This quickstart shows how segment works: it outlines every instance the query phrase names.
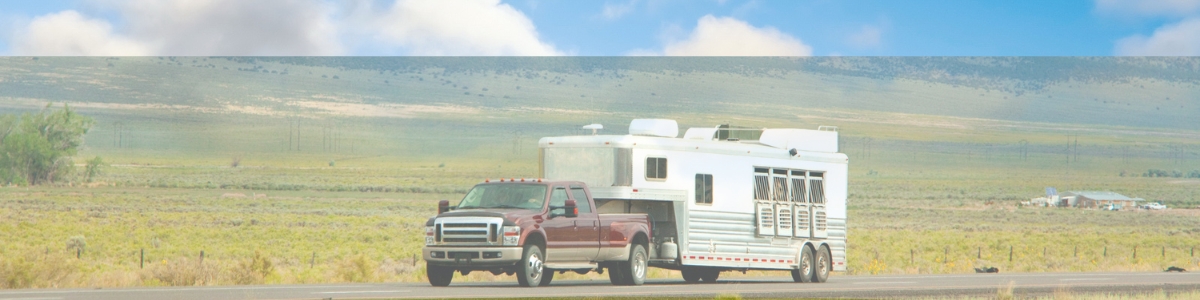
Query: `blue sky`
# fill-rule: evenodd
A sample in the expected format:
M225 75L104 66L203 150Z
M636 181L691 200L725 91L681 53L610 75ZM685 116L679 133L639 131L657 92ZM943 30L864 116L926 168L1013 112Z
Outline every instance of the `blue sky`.
M57 1L7 1L0 4L0 53L14 55L577 55L600 56L643 55L865 55L932 56L953 55L1016 56L1200 55L1200 0L948 1L908 0L902 1L622 0L586 1L514 0L282 0L260 1L222 0L61 0Z

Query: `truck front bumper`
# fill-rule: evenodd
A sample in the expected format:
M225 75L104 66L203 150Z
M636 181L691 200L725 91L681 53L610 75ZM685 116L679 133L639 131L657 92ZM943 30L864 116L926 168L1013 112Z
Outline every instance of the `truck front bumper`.
M437 246L428 246L423 248L422 253L423 259L431 264L439 266L445 266L466 269L484 269L496 267L504 267L517 264L522 258L523 248L519 247L459 247Z

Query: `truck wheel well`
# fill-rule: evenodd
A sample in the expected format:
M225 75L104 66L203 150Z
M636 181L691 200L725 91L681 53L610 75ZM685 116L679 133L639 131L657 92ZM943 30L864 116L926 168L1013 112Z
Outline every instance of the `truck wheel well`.
M540 233L531 233L526 239L525 245L538 245L544 252L546 248L545 240Z
M647 248L645 249L649 252L649 242L646 234L644 233L638 232L632 240L633 245L634 244L638 244L642 245Z

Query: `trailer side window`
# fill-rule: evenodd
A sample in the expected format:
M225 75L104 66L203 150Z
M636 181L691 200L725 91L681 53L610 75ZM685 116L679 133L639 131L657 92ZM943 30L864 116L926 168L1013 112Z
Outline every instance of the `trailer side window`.
M647 179L666 179L667 175L667 159L662 157L648 157L646 160L646 170L645 174Z
M698 204L713 204L713 189L712 174L696 174L695 183L696 190L695 191L695 202Z
M811 202L815 204L824 204L823 177L823 173L817 172L810 172L809 176L809 180L810 198Z
M754 168L754 199L759 200L770 200L770 188L768 174L769 170L766 168Z
M585 191L581 186L576 186L572 185L571 188L571 193L574 198L577 202L577 206L580 213L591 213L591 204L589 204L589 201Z
M773 169L772 171L773 195L772 199L776 201L783 202L789 201L788 192L788 186L787 177L788 171L784 169Z
M791 201L797 203L806 203L807 201L805 197L806 193L805 184L804 185L805 177L805 171L791 171Z

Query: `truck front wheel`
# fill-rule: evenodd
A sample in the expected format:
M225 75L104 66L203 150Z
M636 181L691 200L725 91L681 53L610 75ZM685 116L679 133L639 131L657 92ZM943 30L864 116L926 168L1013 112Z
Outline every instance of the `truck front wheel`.
M534 245L526 245L523 251L524 255L517 269L517 276L520 286L525 287L532 287L541 285L545 275L544 262L544 256L541 247Z
M453 277L454 271L453 269L431 265L432 264L427 263L427 276L429 281L432 286L437 286L441 287L448 286L451 282Z

